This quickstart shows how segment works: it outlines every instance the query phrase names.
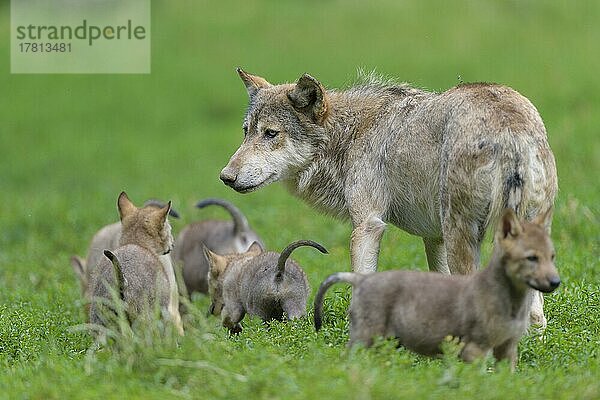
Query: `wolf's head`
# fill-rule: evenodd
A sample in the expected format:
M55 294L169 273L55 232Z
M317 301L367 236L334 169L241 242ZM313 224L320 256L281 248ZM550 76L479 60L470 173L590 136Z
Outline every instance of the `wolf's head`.
M171 207L171 202L169 202L163 207L158 207L151 205L146 206L142 208L137 208L129 199L126 193L122 192L118 199L118 207L122 226L121 245L130 244L135 244L146 248L159 255L167 254L172 250L174 242L168 217Z
M496 233L496 245L500 247L505 267L506 274L516 287L523 288L527 286L543 292L551 292L557 288L561 282L556 268L554 264L555 251L547 230L552 213L551 209L544 214L540 215L531 222L519 222L515 214L511 209L506 209L501 218Z
M223 182L237 191L243 193L250 192L275 181L291 179L311 162L315 153L323 143L325 131L323 125L329 110L329 99L324 87L314 78L306 74L302 75L295 84L272 85L263 78L249 74L238 68L238 73L245 85L249 96L249 104L243 123L244 140L227 165L221 172L220 177Z
M262 246L258 242L254 242L246 252L240 254L220 255L213 252L203 245L203 251L209 264L208 281L208 290L211 300L211 304L209 309L209 313L216 316L220 315L224 306L223 287L223 283L227 272L235 263L244 263L250 259L263 252Z

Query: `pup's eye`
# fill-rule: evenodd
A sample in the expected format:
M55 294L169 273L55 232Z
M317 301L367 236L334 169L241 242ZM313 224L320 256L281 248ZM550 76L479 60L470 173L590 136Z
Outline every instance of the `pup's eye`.
M539 256L533 255L527 257L527 260L533 262L538 262L539 258L537 257Z
M264 132L264 136L271 139L276 137L279 133L278 131L272 129L266 128Z
M551 261L554 261L555 260L555 256L554 252L551 256Z

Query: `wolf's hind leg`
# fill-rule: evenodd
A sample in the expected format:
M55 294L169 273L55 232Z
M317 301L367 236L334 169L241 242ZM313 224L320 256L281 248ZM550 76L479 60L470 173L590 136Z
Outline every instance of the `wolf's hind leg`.
M428 263L430 271L439 272L445 274L450 274L450 270L448 266L447 259L446 250L444 242L442 238L423 238Z

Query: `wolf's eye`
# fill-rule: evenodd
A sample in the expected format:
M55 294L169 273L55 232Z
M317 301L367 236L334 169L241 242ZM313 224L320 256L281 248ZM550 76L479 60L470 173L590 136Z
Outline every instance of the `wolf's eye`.
M272 129L266 128L264 132L264 136L271 139L276 137L279 133L278 131Z
M248 128L247 126L243 126L243 129L244 137L246 137L248 132Z
M551 256L551 261L554 261L555 260L555 256L554 252Z
M533 262L538 262L539 258L537 257L539 256L533 255L527 257L527 260Z

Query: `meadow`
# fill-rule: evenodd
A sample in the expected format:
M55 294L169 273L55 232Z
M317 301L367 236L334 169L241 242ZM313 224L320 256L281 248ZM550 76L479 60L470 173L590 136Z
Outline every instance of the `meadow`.
M538 0L485 2L463 1L304 1L211 2L186 0L152 2L152 74L144 75L10 75L10 17L8 1L0 6L0 173L0 399L208 398L286 399L457 398L516 399L529 398L600 399L600 156L599 1L587 0L575 2ZM194 297L185 338L161 334L161 327L118 338L113 346L96 348L90 336L75 327L84 321L78 283L68 261L72 254L84 255L95 230L118 219L116 199L122 189L138 204L151 197L170 199L183 218L171 221L175 234L187 223L204 218L227 218L220 208L197 210L192 206L203 197L223 197L240 206L269 249L278 250L301 237L321 242L331 251L327 257L310 250L294 252L294 258L304 266L314 291L328 274L349 269L350 225L319 214L275 184L250 194L240 195L219 182L218 174L242 139L241 121L247 102L247 94L234 69L240 66L273 82L293 81L307 71L328 87L348 87L356 78L359 67L439 92L462 82L499 82L513 87L534 102L544 120L557 163L560 190L556 202L552 235L563 285L544 299L548 325L544 337L526 336L521 340L519 366L513 375L505 364L494 366L490 360L467 365L455 359L451 345L445 357L433 360L415 355L384 340L371 349L347 349L348 323L346 314L351 291L341 286L328 293L323 331L315 334L311 317L288 323L273 323L267 330L259 320L245 318L241 335L230 337L215 318L206 318L207 298ZM407 268L426 269L422 241L392 227L384 234L379 269ZM488 238L482 260L487 261L491 245Z

